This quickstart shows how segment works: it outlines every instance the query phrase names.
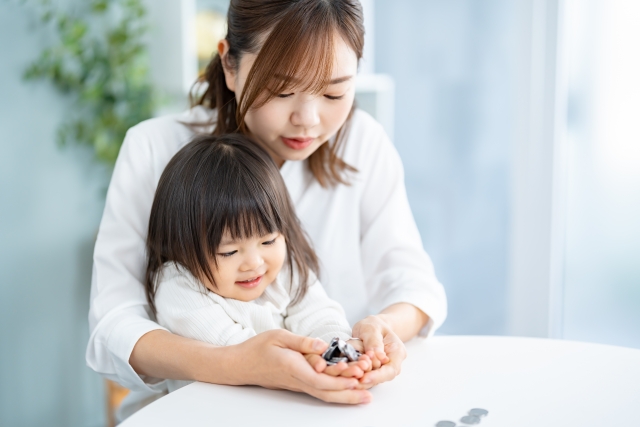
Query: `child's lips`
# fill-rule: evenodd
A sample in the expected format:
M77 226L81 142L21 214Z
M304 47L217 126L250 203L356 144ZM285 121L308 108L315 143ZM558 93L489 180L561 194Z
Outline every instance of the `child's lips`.
M257 277L243 281L236 281L235 284L245 288L251 289L257 287L261 282L263 276L259 276Z

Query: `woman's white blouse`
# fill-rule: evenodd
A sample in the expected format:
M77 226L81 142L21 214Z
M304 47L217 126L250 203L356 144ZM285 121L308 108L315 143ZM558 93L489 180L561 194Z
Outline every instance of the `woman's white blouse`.
M351 184L322 189L303 161L289 161L282 166L281 172L302 223L321 261L321 280L328 295L342 305L351 324L396 303L404 302L414 304L431 318L420 335L429 335L443 323L447 312L446 295L435 275L431 261L424 249L407 199L402 165L398 154L380 125L367 113L357 110L353 115L342 158L359 171L350 177ZM151 392L165 389L164 381L137 375L129 363L130 354L139 338L152 330L164 329L151 318L142 282L146 266L145 245L150 211L158 181L166 165L175 153L195 136L194 128L185 124L210 122L214 112L202 107L197 107L180 115L160 117L142 122L128 131L113 172L95 248L89 317L90 335L86 356L88 367L130 389ZM211 128L203 128L202 132L210 132Z

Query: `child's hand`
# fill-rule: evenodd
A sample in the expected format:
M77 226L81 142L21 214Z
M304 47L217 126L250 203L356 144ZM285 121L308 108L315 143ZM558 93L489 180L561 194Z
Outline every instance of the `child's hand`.
M361 361L365 355L369 359L371 366L366 372L370 370L374 370L378 369L383 365L389 362L389 359L383 351L375 351L371 350L365 353L364 348L363 342L359 339L352 339L347 342L350 344L357 350L363 354L360 359Z

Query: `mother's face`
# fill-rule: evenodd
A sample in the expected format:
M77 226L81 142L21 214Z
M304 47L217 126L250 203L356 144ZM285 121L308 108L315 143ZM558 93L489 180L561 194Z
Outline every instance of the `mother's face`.
M335 43L333 72L330 84L324 93L316 94L292 90L275 97L262 106L248 111L245 117L245 122L252 136L272 157L280 167L286 160L302 160L307 158L321 145L337 133L346 120L353 104L355 92L355 80L358 63L356 54L339 36ZM237 70L225 71L227 85L236 95L238 101L248 74L256 58L256 54L246 54L240 59ZM224 40L218 48L222 57L226 53L228 46Z

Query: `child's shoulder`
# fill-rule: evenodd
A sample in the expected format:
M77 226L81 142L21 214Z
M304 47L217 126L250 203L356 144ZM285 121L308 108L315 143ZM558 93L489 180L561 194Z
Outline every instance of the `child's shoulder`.
M156 277L156 300L163 297L168 296L165 294L174 294L177 292L192 292L194 291L202 293L205 289L203 284L199 280L195 278L187 268L176 262L166 262L159 271Z

